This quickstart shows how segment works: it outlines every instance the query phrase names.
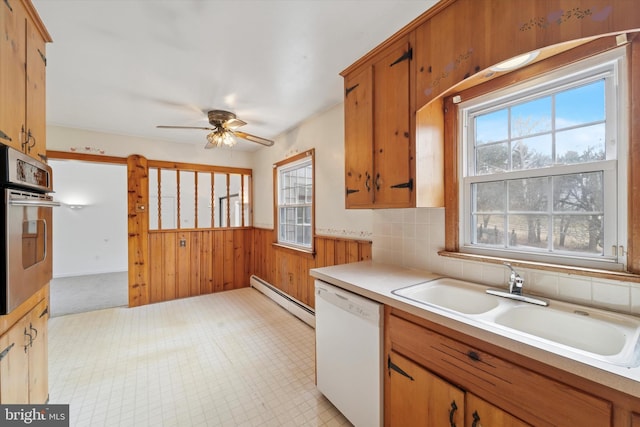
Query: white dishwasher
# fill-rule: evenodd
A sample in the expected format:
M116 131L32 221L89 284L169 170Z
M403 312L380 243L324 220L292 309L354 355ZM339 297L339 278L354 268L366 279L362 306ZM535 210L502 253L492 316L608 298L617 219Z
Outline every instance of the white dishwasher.
M383 344L382 335L383 305L321 281L315 280L315 315L317 388L342 412L345 417L357 427L374 427L381 426L383 422L383 402L382 385L383 375L382 358Z

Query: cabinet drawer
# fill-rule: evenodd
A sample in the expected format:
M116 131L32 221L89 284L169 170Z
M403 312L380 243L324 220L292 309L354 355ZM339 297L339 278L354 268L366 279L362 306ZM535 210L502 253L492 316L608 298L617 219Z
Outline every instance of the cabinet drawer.
M612 404L559 382L457 341L443 336L421 326L398 317L390 315L387 326L392 349L407 356L448 380L534 425L587 425L610 426L612 418Z

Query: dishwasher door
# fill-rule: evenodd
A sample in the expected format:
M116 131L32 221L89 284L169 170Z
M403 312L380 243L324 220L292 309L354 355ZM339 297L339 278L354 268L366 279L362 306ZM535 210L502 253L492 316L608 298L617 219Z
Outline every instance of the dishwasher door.
M379 303L317 280L315 281L316 349L317 388L357 427L374 427L381 426L383 422L383 403L382 382L383 378L382 353L383 349L382 330L383 306Z

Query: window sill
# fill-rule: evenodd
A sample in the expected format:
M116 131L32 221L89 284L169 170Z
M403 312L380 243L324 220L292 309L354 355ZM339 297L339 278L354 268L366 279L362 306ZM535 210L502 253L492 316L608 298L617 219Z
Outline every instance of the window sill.
M527 261L498 257L447 251L438 251L438 255L446 257L454 258L471 261L482 262L497 264L508 262L515 267L519 267L545 271L553 272L611 280L640 283L640 275L624 272L578 267L538 262Z
M311 259L315 259L315 251L311 250L307 250L299 248L289 246L273 242L272 247L277 250L282 250L296 255L305 257Z

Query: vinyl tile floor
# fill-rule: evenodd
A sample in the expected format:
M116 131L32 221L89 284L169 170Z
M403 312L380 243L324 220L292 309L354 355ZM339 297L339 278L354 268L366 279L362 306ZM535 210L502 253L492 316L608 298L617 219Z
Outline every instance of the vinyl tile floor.
M236 290L133 308L113 308L52 318L49 322L49 381L50 403L70 404L70 426L350 426L349 422L314 386L314 330L253 288Z

